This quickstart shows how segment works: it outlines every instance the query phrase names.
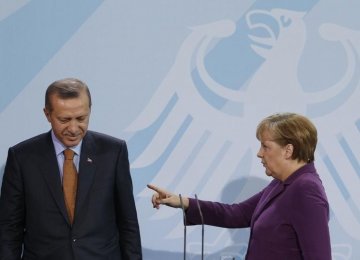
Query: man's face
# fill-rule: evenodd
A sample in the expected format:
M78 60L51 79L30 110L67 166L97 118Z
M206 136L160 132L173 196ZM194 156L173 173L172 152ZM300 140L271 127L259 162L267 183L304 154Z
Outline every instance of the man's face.
M46 116L48 121L51 125L53 131L56 137L67 147L72 147L78 145L87 132L89 121L90 114L91 110L89 106L89 100L87 95L85 91L82 91L79 97L67 99L61 99L56 95L50 96L50 101L52 106L52 110L50 111L44 108L44 112Z

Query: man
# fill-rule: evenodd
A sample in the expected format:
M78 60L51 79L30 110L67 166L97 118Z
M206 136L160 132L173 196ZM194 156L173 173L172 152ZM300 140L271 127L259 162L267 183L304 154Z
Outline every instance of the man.
M30 259L43 260L98 260L102 259L113 260L135 260L142 259L140 235L132 187L126 143L122 140L88 130L88 126L91 109L91 97L87 85L78 79L69 78L53 82L46 91L44 113L51 126L51 131L37 136L13 146L9 150L3 178L0 202L0 260ZM71 157L64 155L70 153Z

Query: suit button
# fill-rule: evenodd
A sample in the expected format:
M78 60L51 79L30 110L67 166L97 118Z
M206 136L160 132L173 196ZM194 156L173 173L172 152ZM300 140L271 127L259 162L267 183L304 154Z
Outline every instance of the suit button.
M72 241L75 242L76 242L76 238L73 238Z

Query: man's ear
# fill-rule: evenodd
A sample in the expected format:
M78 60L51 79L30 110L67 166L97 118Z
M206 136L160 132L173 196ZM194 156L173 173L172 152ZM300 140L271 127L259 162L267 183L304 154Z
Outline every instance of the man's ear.
M48 109L46 108L44 108L43 111L49 123L50 121L51 123L50 113Z

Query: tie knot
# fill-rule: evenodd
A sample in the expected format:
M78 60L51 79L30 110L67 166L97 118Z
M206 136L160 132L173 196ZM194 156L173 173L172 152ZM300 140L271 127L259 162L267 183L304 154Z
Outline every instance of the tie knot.
M74 151L70 149L68 149L64 150L65 161L66 160L73 160L74 155Z

